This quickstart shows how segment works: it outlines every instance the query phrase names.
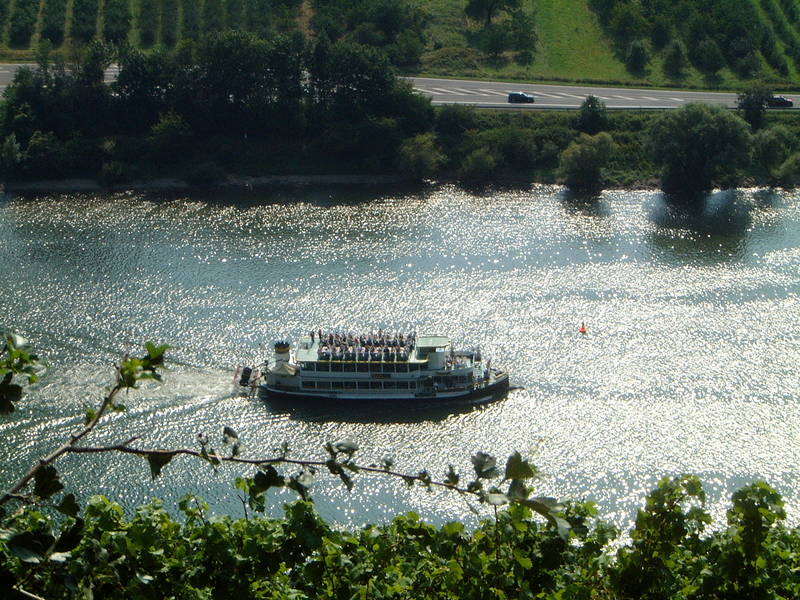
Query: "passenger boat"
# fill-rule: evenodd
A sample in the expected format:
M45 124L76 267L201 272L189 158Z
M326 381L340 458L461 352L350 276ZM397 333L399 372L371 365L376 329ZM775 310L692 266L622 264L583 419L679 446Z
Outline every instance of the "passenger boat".
M384 333L359 335L331 333L324 334L321 330L300 338L294 348L287 341L274 344L274 360L267 363L259 389L263 397L287 400L331 399L336 400L417 400L470 399L481 401L499 397L509 390L509 377L506 371L491 367L491 360L483 361L479 350L455 351L448 337L437 335L422 336Z

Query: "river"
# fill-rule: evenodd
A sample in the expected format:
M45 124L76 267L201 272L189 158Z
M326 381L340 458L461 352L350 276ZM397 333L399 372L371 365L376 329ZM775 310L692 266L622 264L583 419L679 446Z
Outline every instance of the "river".
M471 454L484 450L502 461L515 450L531 458L541 471L535 492L558 497L594 500L604 518L628 528L646 494L662 476L694 472L703 480L713 515L721 520L733 490L762 478L784 494L791 523L800 521L800 279L800 206L798 193L751 190L717 192L697 209L672 206L658 191L610 191L583 201L552 185L477 195L447 185L413 190L335 186L179 195L118 194L5 197L0 203L0 326L27 336L48 362L48 370L12 415L0 418L0 482L6 488L38 457L67 437L113 379L113 363L148 340L172 345L170 366L161 385L147 385L123 399L127 412L113 415L92 436L93 443L116 443L136 435L142 447L197 447L196 434L205 433L220 450L223 425L238 430L245 457L269 457L286 441L294 458L324 458L325 441L354 440L364 464L392 455L398 469L414 473L424 468L441 480L449 463L469 479ZM372 408L289 409L232 394L233 368L265 359L272 342L319 328L346 331L390 330L450 335L456 347L480 347L496 366L509 368L515 389L504 399L481 407L376 405ZM175 458L155 482L141 458L115 455L100 457L66 457L58 465L68 489L81 497L103 492L129 509L157 495L171 510L186 491L204 496L216 513L243 516L233 481L247 469L225 467L217 471L195 460ZM346 526L385 521L410 509L437 523L455 519L475 522L467 504L456 495L408 488L400 481L358 476L352 491L322 473L313 490L319 511L329 520ZM270 501L276 511L290 496L277 494ZM590 328L586 336L577 333L582 321Z

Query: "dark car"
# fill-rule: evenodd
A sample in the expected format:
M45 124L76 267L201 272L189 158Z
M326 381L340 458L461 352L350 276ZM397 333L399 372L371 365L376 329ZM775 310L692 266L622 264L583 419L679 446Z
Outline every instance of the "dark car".
M523 92L511 92L508 96L508 103L534 103L535 99L533 95Z
M793 107L793 100L782 96L773 96L767 100L766 105L773 108L778 107Z

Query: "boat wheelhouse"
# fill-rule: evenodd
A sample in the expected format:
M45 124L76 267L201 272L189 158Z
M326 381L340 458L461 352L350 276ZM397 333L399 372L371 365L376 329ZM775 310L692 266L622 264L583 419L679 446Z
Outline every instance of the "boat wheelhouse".
M362 335L324 334L320 331L302 337L293 349L288 342L276 342L274 363L268 365L260 390L266 397L286 399L400 400L449 399L471 398L482 400L504 394L509 388L508 372L491 367L490 361L484 362L479 351L454 351L449 338L437 335L418 336L388 335L384 333Z

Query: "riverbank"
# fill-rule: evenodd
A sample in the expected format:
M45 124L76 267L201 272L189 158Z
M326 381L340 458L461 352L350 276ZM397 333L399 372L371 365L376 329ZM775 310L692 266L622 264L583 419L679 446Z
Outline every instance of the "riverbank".
M214 188L247 190L261 187L276 186L343 185L386 185L403 183L408 179L398 175L383 174L378 175L342 174L334 175L279 175L252 177L242 176L229 177L211 185L203 185L193 184L178 178L161 178L131 182L124 185L107 186L88 178L77 178L50 180L7 182L3 188L5 192L18 193L97 193L113 191L186 191L202 188Z

